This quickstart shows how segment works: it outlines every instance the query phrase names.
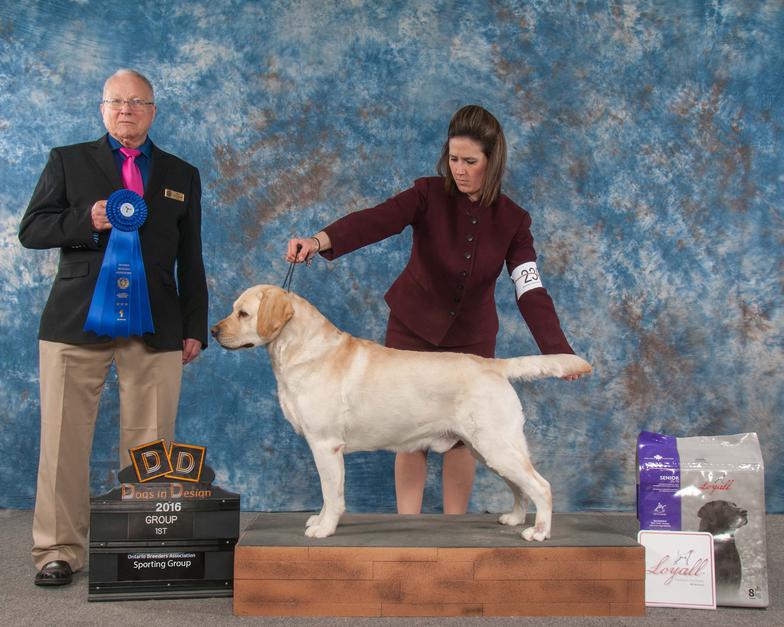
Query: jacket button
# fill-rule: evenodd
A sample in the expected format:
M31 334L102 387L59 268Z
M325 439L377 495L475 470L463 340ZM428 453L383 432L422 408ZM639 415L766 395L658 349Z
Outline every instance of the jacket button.
M453 317L457 314L456 313L454 310L450 310L449 313L450 316Z
M467 239L468 242L473 242L474 240L474 236L472 235L468 235L466 239Z
M467 251L464 253L464 257L466 260L470 260L472 255L471 252Z
M460 274L461 277L466 277L468 276L468 272L464 270L465 271L461 271Z
M464 284L460 283L456 285L458 290L463 290L464 288Z
M474 217L471 219L471 223L475 225L478 223L478 218Z

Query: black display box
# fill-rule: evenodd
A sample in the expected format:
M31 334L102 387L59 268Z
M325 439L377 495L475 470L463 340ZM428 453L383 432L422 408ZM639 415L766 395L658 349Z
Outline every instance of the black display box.
M146 483L125 483L105 494L91 498L88 601L233 596L234 549L239 535L240 496L212 484L154 480Z

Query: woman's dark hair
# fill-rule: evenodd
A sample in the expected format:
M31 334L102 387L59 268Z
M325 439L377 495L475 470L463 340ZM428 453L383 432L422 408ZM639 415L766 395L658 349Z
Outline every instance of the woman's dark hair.
M468 105L460 109L453 115L448 128L448 133L437 167L438 174L444 178L445 190L453 196L458 190L449 166L449 139L456 137L467 137L479 143L488 161L486 172L479 199L481 206L488 206L495 202L500 194L502 180L506 164L506 145L503 129L495 117L482 107L477 105Z

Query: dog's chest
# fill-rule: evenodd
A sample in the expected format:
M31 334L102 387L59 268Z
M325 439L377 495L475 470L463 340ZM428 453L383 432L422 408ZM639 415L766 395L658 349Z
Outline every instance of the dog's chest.
M298 417L299 413L296 409L294 401L296 397L292 397L292 392L278 380L278 391L279 401L285 418L292 426L297 434L302 435L303 433L302 425Z

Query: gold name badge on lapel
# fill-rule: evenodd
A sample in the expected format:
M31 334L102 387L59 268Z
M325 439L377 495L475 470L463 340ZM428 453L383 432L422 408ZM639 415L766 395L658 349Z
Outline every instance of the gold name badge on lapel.
M184 194L167 188L164 192L165 197L173 199L182 202L186 199Z

